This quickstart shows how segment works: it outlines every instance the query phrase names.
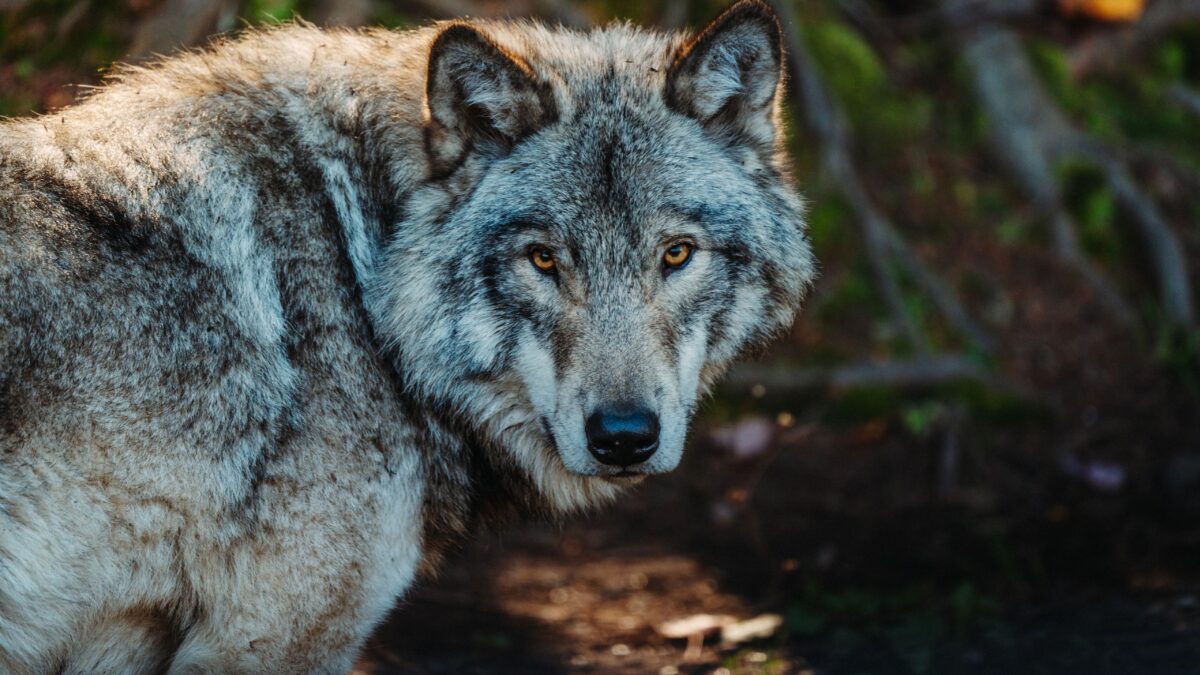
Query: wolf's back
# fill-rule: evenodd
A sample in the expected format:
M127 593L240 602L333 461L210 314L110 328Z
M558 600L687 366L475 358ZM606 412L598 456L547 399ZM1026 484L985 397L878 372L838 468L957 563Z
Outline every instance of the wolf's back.
M227 557L260 526L335 538L318 550L344 551L343 535L371 517L369 489L337 498L354 516L320 516L329 526L319 531L288 522L287 488L312 480L311 464L361 486L379 469L380 446L405 452L404 427L377 352L367 349L365 314L356 303L355 278L315 151L330 145L310 136L324 129L313 110L290 110L245 83L257 77L240 51L268 49L270 40L312 41L311 31L297 27L219 52L173 60L162 67L195 75L189 82L151 70L104 89L79 106L39 118L0 123L0 672L40 672L69 657L70 644L87 644L86 621L114 603L133 603L184 621L196 587L181 571L184 567L216 595L228 576ZM400 491L392 501L408 510L391 518L408 528L417 520ZM385 471L414 483L416 464L393 464ZM334 569L320 552L301 561L320 570ZM321 594L299 586L277 591L318 600ZM328 44L360 37L328 35ZM301 578L319 580L323 572L309 570ZM331 69L346 60L330 55ZM348 426L339 412L360 422Z

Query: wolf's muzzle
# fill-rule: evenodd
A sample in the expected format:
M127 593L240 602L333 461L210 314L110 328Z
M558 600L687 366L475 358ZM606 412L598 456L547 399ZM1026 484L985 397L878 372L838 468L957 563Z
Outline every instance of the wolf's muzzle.
M589 450L597 460L608 465L626 467L642 463L651 457L658 447L659 423L658 417L653 411L628 403L619 403L600 407L587 418L585 426Z

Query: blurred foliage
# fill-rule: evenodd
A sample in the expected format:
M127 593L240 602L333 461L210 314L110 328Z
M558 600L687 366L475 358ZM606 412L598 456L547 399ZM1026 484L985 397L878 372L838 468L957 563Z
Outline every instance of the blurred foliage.
M1200 30L1191 29L1180 31L1157 43L1150 57L1120 70L1109 77L1078 80L1071 75L1069 65L1061 46L1048 39L1033 39L1028 42L1031 57L1041 76L1058 103L1088 130L1104 139L1149 142L1165 145L1200 166L1200 127L1195 117L1178 106L1163 105L1165 88L1174 83L1200 81Z
M791 637L814 637L828 641L835 651L853 651L866 642L880 642L905 664L910 672L920 674L932 672L939 648L972 632L1000 626L995 620L1000 602L980 593L970 581L962 581L944 593L920 586L884 591L867 588L850 588L831 590L813 584L787 608L785 626Z
M248 0L242 13L250 22L265 22L265 23L286 21L293 18L297 13L297 0Z

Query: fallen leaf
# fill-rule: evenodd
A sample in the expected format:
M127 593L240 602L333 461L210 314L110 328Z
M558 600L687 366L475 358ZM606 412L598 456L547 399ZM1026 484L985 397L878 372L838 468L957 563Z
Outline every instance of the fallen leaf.
M695 635L702 635L715 633L723 627L737 622L736 617L725 615L698 614L684 618L669 621L659 625L656 630L663 636L670 639L683 639Z
M771 637L783 622L783 617L777 614L764 614L754 618L721 626L721 638L724 643L736 644Z

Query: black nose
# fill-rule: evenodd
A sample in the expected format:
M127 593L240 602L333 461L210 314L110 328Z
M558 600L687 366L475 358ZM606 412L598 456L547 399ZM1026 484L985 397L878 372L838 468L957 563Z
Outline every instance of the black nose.
M587 418L585 426L590 451L600 462L610 465L625 467L644 462L654 453L658 446L659 424L657 415L651 411L631 404L617 404L601 407Z

